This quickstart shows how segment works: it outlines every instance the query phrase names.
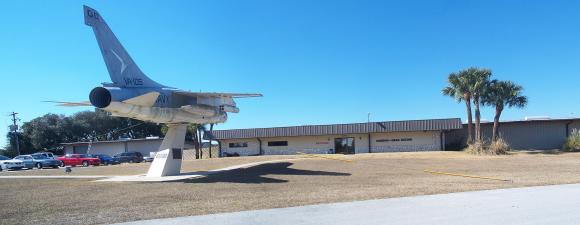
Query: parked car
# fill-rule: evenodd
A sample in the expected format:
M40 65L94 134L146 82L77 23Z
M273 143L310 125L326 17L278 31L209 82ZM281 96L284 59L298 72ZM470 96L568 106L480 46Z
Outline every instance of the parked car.
M112 157L118 159L119 162L124 163L122 162L135 163L139 163L143 161L143 155L139 152L126 152L122 153L119 153Z
M34 153L35 155L38 154L42 155L50 159L56 159L56 158L52 152L37 152L39 153Z
M108 155L104 154L93 154L92 156L96 158L100 159L101 163L105 165L111 165L120 164L119 160L118 158L114 158Z
M154 158L155 157L146 156L144 158L143 156L143 161L146 162L153 162Z
M84 154L67 154L64 156L56 158L61 161L61 166L74 166L81 165L87 168L90 164L91 165L97 166L101 164L101 160L90 155Z
M18 170L24 168L24 164L23 161L19 160L12 159L4 156L0 155L0 171L7 170Z
M39 154L34 154L30 155L20 155L14 158L14 159L23 161L24 165L24 167L31 169L35 167L39 169L46 167L58 168L61 163L59 160L51 159L50 159L43 155Z

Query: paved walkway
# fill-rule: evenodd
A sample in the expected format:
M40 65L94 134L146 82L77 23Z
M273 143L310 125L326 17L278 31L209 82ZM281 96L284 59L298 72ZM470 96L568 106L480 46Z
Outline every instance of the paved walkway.
M111 176L91 175L53 175L49 176L0 176L0 179L94 179L107 178Z
M240 225L244 224L261 225L271 224L282 225L317 225L321 224L344 225L358 224L373 225L429 225L434 224L457 225L487 225L491 224L514 225L580 225L580 183L571 185L561 185L469 192L376 200L326 204L287 208L250 211L187 217L130 222L124 224L146 224L167 225L171 224L222 225Z

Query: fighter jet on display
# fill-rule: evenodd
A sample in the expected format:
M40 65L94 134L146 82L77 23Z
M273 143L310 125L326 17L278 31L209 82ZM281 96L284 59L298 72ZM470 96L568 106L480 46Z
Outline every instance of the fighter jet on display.
M222 123L227 120L227 112L238 113L239 109L236 105L234 98L251 97L261 97L261 94L220 93L196 92L189 92L165 86L154 81L145 75L138 67L116 37L100 14L96 10L84 5L84 21L86 25L92 27L111 79L112 83L102 83L101 87L94 88L89 95L89 102L56 102L63 106L93 106L109 112L114 116L130 118L157 123L175 124L184 123L209 124Z

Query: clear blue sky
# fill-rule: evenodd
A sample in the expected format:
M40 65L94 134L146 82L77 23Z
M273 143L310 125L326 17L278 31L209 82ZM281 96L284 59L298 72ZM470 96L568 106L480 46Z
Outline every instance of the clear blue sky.
M459 117L465 118L465 107L440 94L449 73L471 66L487 67L493 70L495 79L509 79L523 85L530 102L525 110L507 109L502 119L520 119L526 116L545 115L555 117L579 116L580 35L580 4L574 1L437 1L207 1L5 1L0 9L0 91L2 100L0 106L0 145L4 146L10 111L17 111L24 122L46 113L68 114L93 108L61 108L40 101L47 100L78 101L87 100L89 90L110 79L91 29L83 24L82 3L98 10L144 72L161 83L186 90L230 92L263 92L264 98L239 99L240 113L230 115L228 122L216 127L221 129L360 122L365 122L370 111L372 121ZM493 111L485 108L482 118L492 119Z

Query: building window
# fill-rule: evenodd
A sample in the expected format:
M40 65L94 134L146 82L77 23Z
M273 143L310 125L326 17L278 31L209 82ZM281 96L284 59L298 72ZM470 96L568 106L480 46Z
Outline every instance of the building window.
M236 142L234 143L229 143L229 148L243 148L248 147L248 143L246 142Z
M375 141L377 142L393 142L408 141L412 141L412 138L397 138L393 139L379 139Z
M268 142L268 146L288 146L288 142L286 141L270 141L272 142Z

